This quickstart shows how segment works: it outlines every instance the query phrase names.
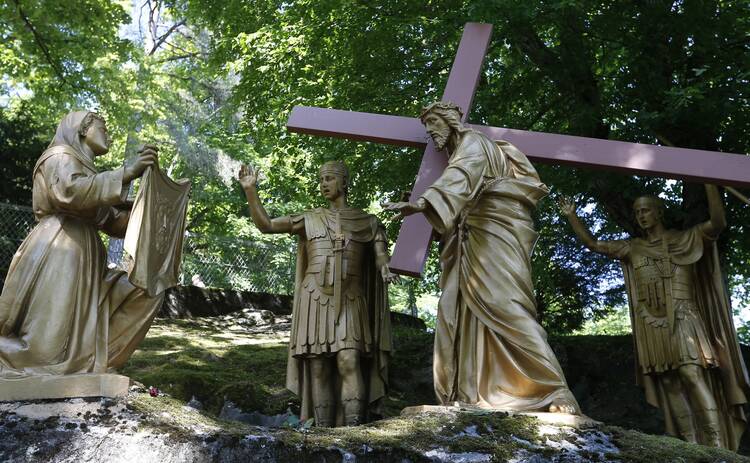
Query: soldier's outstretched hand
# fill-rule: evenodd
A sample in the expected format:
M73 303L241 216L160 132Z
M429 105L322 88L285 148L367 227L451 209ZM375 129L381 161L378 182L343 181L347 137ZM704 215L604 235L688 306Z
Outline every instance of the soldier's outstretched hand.
M576 210L576 206L573 200L566 196L561 196L558 200L558 205L562 214L566 216L570 215L575 214Z
M381 268L381 274L383 281L387 284L396 283L400 283L400 276L390 271L390 267L384 264Z
M242 165L239 171L238 175L238 179L243 189L251 188L256 186L257 181L260 171L256 169L249 165Z

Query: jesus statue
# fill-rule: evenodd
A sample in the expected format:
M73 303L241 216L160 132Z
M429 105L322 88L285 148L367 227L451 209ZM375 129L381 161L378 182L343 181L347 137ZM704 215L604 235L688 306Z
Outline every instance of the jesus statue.
M505 410L580 413L578 404L569 389L560 366L547 341L546 331L538 324L531 273L531 253L537 237L532 218L536 203L549 192L524 154L508 142L491 140L484 135L461 124L461 110L452 103L436 102L424 109L420 117L438 150L447 150L450 156L448 167L416 202L386 203L387 209L399 212L401 216L422 212L441 238L442 294L439 303L434 352L434 380L437 397L442 404L460 403Z

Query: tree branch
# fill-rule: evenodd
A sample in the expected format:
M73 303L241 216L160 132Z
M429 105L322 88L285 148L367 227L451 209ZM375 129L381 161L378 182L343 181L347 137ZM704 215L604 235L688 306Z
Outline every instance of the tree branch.
M175 44L172 42L165 42L164 46L165 45L171 47L172 49L180 51L187 54L188 53L195 53L197 54L199 52L190 51L180 46Z
M149 56L153 55L157 50L172 33L177 29L186 23L186 19L182 19L182 20L172 25L164 34L159 37L153 46L150 52L149 51Z
M524 126L528 130L534 130L534 126L554 107L558 107L563 100L569 99L563 94L558 94L557 98L552 99L548 100L548 103L535 114L530 120L526 122Z
M78 90L78 87L67 81L62 70L52 57L50 52L41 36L33 25L28 17L22 9L18 0L13 0L14 4L15 4L19 15L28 29L32 34L37 45L42 52L46 60L63 84L67 85Z
M200 56L198 53L188 53L186 54L178 55L174 55L170 57L162 59L157 61L159 63L163 63L175 61L183 59L192 58Z

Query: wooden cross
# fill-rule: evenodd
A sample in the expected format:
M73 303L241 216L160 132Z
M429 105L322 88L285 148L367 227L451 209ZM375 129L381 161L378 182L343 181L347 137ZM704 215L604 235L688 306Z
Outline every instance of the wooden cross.
M535 162L612 170L635 175L658 176L731 186L750 187L750 156L607 140L476 125L468 125L495 140L503 139L515 145ZM422 148L426 149L411 196L414 201L438 178L447 165L446 154L436 151L419 118L366 113L300 106L295 106L287 122L287 129L293 132ZM456 104L463 109L465 121L469 113L492 30L492 24L467 23L464 30L442 99ZM428 253L432 229L422 214L415 214L404 219L395 247L390 266L394 272L412 276L420 276Z

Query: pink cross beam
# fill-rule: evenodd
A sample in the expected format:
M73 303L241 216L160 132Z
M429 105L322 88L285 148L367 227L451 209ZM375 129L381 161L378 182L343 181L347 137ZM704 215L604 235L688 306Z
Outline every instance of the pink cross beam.
M605 169L634 175L657 176L739 187L750 187L750 156L572 136L476 125L470 126L494 139L503 139L515 145L533 161L548 164L561 164L579 167ZM447 165L447 157L442 153L436 152L419 118L366 113L300 106L295 106L288 120L287 129L293 132L421 148L425 151L411 197L415 200L437 179ZM451 101L459 105L468 115L491 32L491 25L468 23L465 28L443 97L444 101ZM393 271L405 275L420 276L428 253L431 237L431 228L422 214L415 214L404 219L395 247L391 263Z

